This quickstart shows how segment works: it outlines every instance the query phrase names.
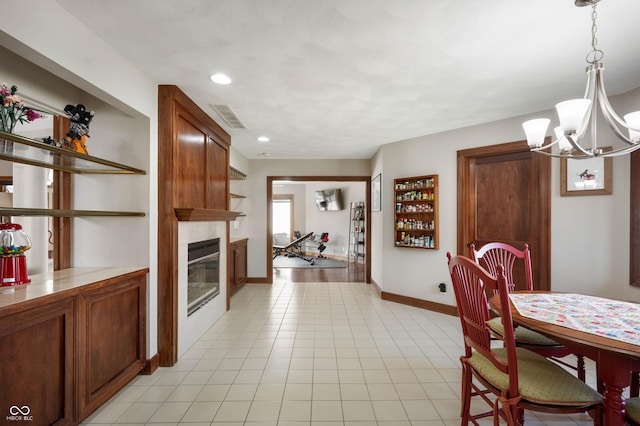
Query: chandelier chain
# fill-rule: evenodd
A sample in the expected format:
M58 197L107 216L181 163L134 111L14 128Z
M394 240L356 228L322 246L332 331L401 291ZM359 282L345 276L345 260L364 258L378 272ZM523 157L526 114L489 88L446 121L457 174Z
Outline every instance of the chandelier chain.
M596 8L597 2L592 3L591 21L592 19L591 36L591 41L592 51L588 53L586 59L588 63L593 64L597 63L601 61L603 57L603 51L597 48L597 39L596 35L597 31L597 26L596 22L597 18L597 13Z

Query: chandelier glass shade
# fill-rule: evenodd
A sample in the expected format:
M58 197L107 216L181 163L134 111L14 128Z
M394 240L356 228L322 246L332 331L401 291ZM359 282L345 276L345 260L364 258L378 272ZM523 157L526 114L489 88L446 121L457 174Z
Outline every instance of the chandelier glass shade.
M619 117L610 104L605 90L603 73L604 67L602 62L603 52L597 48L596 29L596 21L597 17L596 6L599 0L576 0L576 6L592 6L592 49L587 56L587 61L589 65L586 70L587 78L587 85L584 98L565 101L557 104L556 109L560 125L554 129L555 139L545 145L546 135L550 120L546 118L533 119L522 124L527 138L527 142L532 151L555 157L579 159L597 157L610 157L628 154L640 148L640 110L624 115L624 119ZM598 112L600 112L606 123L616 136L624 143L622 147L613 149L605 152L597 146L597 126ZM584 140L586 134L590 134L591 144L584 147Z

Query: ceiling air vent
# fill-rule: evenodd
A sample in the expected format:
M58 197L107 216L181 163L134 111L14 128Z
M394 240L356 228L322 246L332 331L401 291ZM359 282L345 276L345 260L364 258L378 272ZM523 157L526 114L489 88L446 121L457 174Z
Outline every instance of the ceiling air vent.
M232 128L237 129L246 129L246 127L241 121L233 109L228 105L217 105L209 104L223 120L226 124Z

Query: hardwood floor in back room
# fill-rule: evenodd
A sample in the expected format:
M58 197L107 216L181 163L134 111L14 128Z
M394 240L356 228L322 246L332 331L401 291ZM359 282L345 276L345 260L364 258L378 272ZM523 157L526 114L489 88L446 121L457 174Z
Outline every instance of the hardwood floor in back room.
M357 265L350 263L347 268L273 268L273 281L276 282L364 282L364 264Z

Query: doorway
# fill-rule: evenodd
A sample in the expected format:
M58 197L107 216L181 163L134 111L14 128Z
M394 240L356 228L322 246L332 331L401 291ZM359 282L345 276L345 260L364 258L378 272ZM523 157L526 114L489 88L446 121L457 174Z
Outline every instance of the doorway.
M477 248L490 241L499 241L521 248L524 243L529 244L533 269L534 289L539 290L551 290L550 273L551 159L547 156L531 152L524 141L516 142L458 151L457 203L458 207L457 234L457 254L470 256L470 244L475 243ZM516 284L525 280L518 280L516 275Z
M363 182L365 187L363 196L365 200L366 217L370 217L371 211L370 207L371 181L370 176L267 176L267 234L266 238L267 244L267 266L267 283L273 283L275 278L279 280L284 279L291 281L307 281L328 282L355 281L369 283L371 270L370 257L371 251L370 230L368 225L365 230L365 262L353 268L349 267L339 272L330 269L314 268L309 270L305 269L295 269L286 277L274 277L273 260L272 256L273 248L273 207L274 193L273 189L274 181L305 182ZM345 222L345 230L347 225Z

